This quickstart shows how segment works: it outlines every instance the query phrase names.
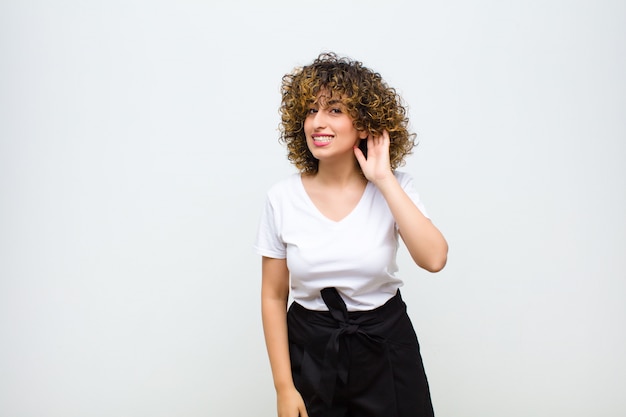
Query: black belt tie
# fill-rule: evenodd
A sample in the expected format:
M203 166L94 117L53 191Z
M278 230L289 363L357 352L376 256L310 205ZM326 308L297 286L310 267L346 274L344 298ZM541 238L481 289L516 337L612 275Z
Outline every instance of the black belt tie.
M338 378L345 384L348 379L348 363L345 361L339 362L340 338L346 335L354 335L361 338L365 342L369 344L373 349L378 350L386 349L386 339L380 336L375 335L371 335L364 331L357 322L349 318L347 307L335 287L321 289L321 295L333 319L338 323L339 327L333 331L326 345L323 365L318 393L321 399L329 406L331 405L337 379Z

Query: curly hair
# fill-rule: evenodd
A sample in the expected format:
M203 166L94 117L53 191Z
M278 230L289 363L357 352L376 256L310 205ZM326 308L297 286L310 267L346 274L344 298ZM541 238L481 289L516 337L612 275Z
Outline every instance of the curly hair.
M404 158L410 154L415 143L415 134L408 133L408 122L407 111L400 97L395 90L387 85L379 74L363 66L361 62L338 56L334 53L322 53L310 64L283 76L281 88L282 99L280 109L281 116L280 139L287 147L289 160L303 173L314 174L318 169L318 161L312 154L307 146L304 128L304 124L310 104L315 103L320 91L325 90L332 96L340 97L357 130L366 131L374 135L380 135L385 129L390 137L390 162L392 170L404 164ZM360 148L366 153L366 141L361 141Z

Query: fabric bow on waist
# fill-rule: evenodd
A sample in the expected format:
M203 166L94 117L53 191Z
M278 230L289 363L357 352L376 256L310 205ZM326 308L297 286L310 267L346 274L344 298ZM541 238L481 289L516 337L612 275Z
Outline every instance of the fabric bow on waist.
M321 295L331 314L334 320L338 323L339 327L333 331L326 345L322 370L318 392L321 399L328 405L332 404L333 395L338 377L345 385L348 379L348 363L339 361L340 342L340 338L347 335L354 335L361 338L369 344L375 350L386 350L386 339L377 335L372 335L363 330L361 325L350 319L347 310L346 304L339 294L335 287L321 289Z

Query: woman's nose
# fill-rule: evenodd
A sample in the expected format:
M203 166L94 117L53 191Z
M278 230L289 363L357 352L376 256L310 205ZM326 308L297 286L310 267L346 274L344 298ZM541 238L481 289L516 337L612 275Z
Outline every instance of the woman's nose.
M325 113L324 112L320 110L315 113L313 118L314 126L317 128L321 127L325 127L326 121L326 119L323 113Z

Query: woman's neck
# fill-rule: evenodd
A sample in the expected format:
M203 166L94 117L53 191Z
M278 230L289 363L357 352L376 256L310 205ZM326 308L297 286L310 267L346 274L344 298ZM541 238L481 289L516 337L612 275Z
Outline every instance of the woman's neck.
M348 185L357 181L362 183L367 182L358 168L356 161L352 164L323 164L320 160L320 164L318 167L318 172L314 175L316 180L324 184L342 187Z

